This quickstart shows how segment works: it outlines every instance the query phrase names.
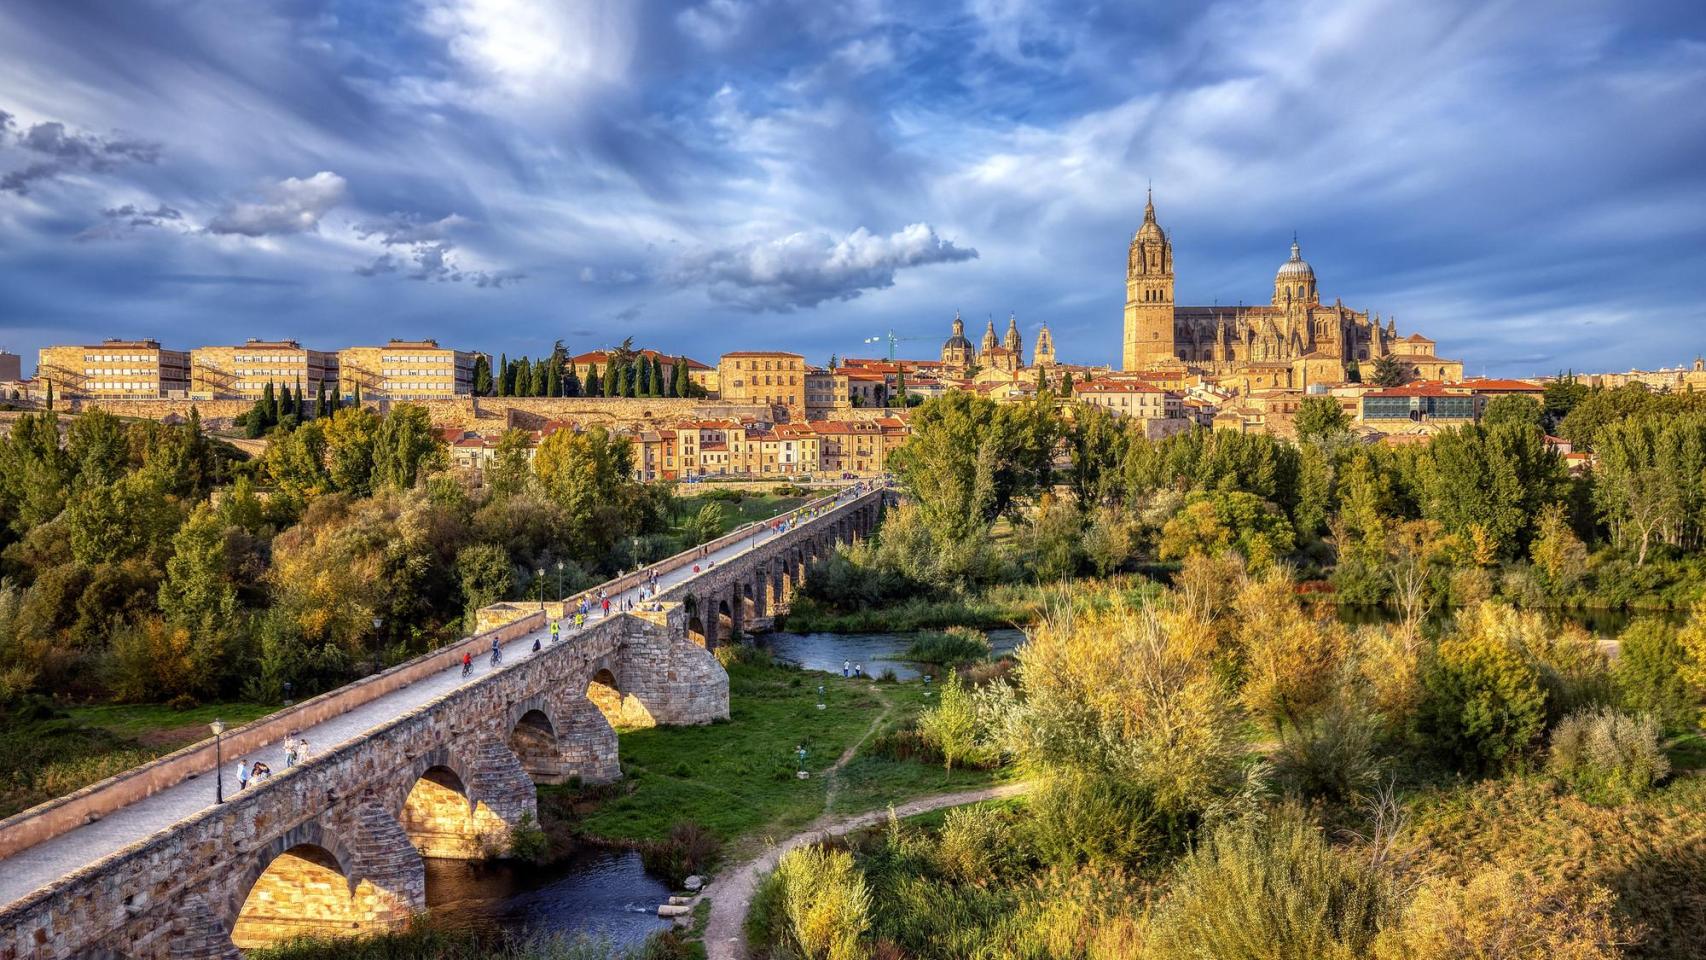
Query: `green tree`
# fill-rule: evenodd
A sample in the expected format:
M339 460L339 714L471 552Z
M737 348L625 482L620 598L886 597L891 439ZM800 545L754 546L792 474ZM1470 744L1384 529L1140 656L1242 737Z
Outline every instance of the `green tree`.
M661 361L658 355L654 354L651 358L650 365L650 375L648 395L652 397L663 397L665 393L665 384Z
M1340 440L1349 433L1351 426L1350 418L1336 399L1326 396L1307 396L1301 402L1293 420L1298 441L1309 443L1318 443Z
M1619 637L1619 653L1612 663L1613 680L1622 705L1632 711L1652 714L1666 730L1679 732L1695 729L1702 717L1700 697L1683 676L1691 658L1672 626L1654 618L1642 618L1631 624Z
M1530 397L1511 394L1494 397L1486 406L1482 414L1482 423L1488 427L1494 427L1504 424L1512 424L1542 429L1544 428L1542 403Z
M1402 362L1395 355L1387 354L1376 359L1373 366L1372 375L1372 380L1375 385L1382 387L1392 387L1400 385L1408 378L1408 374Z
M67 452L60 445L57 414L50 412L19 416L8 436L0 440L0 516L4 517L14 536L20 537L52 519L63 509L67 493L76 475L76 468Z
M1262 571L1292 552L1295 546L1292 526L1278 510L1253 494L1225 490L1212 492L1198 492L1190 495L1183 510L1166 522L1162 531L1159 552L1163 559L1183 559L1199 553L1212 558L1233 550L1244 557L1252 571Z
M559 366L555 361L547 362L545 371L546 385L544 395L551 397L557 397L562 396L562 386L559 371Z
M943 755L945 771L950 774L955 761L962 761L972 753L976 746L977 720L976 709L971 696L961 681L957 671L949 670L945 681L939 687L939 698L936 707L923 713L918 720L919 733L929 742L935 745Z
M599 373L599 368L597 362L591 362L589 368L584 388L585 396L590 397L600 397L604 395Z
M583 395L583 387L576 367L572 362L566 366L563 384L563 395L567 397L579 397Z
M263 430L278 425L280 418L280 413L277 396L272 381L268 381L263 389L260 401L260 408L262 412L262 422Z
M652 386L651 381L651 370L649 362L643 355L637 357L634 365L635 373L635 395L643 397L651 395Z
M1588 566L1588 551L1569 523L1567 507L1562 503L1552 503L1543 508L1539 517L1536 533L1530 548L1530 556L1535 568L1544 579L1547 589L1555 596L1567 596L1586 574Z
M237 593L231 575L225 520L205 501L196 507L172 539L171 555L166 564L166 576L159 589L157 604L168 622L204 634L224 628L233 621L237 610Z
M1537 671L1525 654L1508 637L1493 631L1460 628L1441 640L1423 675L1423 698L1414 721L1419 740L1470 770L1496 770L1528 749L1535 742L1545 724L1546 694Z
M328 419L320 422L324 444L325 465L332 487L359 496L371 495L375 454L375 441L380 425L380 417L370 409L353 407L339 410Z
M513 427L500 435L492 464L487 473L487 479L494 497L505 498L521 493L526 489L531 473L529 454L531 447L531 437L527 432Z
M262 460L262 471L285 499L297 509L333 489L333 483L325 465L326 444L322 424L314 423L276 438L270 443Z
M476 396L485 396L490 394L493 387L490 357L482 353L476 353L473 370L473 391Z
M1525 552L1540 508L1562 497L1566 475L1559 457L1546 444L1539 428L1530 425L1507 424L1488 427L1478 425L1443 431L1432 439L1422 463L1421 511L1424 517L1440 521L1448 532L1466 537L1483 536L1498 555L1511 556Z
M128 438L125 426L118 418L103 410L94 408L72 419L66 435L66 454L74 473L76 487L101 486L113 484L131 470Z
M513 582L513 568L505 551L494 544L477 543L466 546L457 553L455 563L467 620L467 629L474 627L474 614L478 609L503 599L509 595Z
M632 449L628 439L616 437L600 426L581 431L560 430L545 438L536 451L533 467L546 495L562 510L564 523L575 548L575 558L588 568L607 561L615 544L644 526L639 486L632 478Z
M498 368L498 374L496 386L497 395L501 397L511 396L514 371L507 357L507 353L501 353Z
M1545 414L1554 425L1563 420L1590 392L1587 386L1579 382L1573 374L1564 374L1549 381L1545 384L1542 402Z
M533 362L530 383L532 396L541 397L549 396L550 385L549 364L542 358Z
M413 404L401 404L393 408L380 423L373 440L374 458L372 481L375 488L385 486L400 490L412 488L422 474L443 468L446 456L444 441L433 428L429 412L423 407Z
M1070 460L1069 484L1080 507L1086 509L1120 502L1124 494L1123 467L1133 434L1125 422L1105 407L1084 403L1075 406L1064 435Z
M72 495L65 508L65 528L72 555L78 562L90 567L137 557L147 559L155 568L163 564L170 548L171 539L183 517L175 501L169 498L154 478L145 473L133 473L112 484L83 488Z
M919 505L925 521L938 543L959 542L980 533L989 523L1052 482L1051 459L1060 424L1051 404L1027 403L999 405L991 400L961 391L954 391L919 406L912 417L912 433L889 460Z

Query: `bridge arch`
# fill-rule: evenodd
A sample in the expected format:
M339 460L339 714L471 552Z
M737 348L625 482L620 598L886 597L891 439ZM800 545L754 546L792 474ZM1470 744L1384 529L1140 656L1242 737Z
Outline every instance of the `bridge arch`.
M510 730L507 741L509 748L515 753L523 768L535 783L547 783L560 782L566 775L562 767L562 747L559 729L552 715L553 711L543 695L535 695L511 707Z
M225 910L231 943L240 950L268 946L304 935L345 936L389 928L406 921L411 912L406 900L357 876L352 855L340 838L311 820L273 839L250 858Z
M508 834L508 824L495 810L474 796L469 784L475 779L448 762L429 765L412 780L397 819L411 842L423 857L454 859L480 859L491 845L501 844Z
M596 670L588 680L584 697L594 704L610 725L620 722L623 708L623 696L618 678L610 668L606 666Z
M735 614L727 596L718 599L715 620L715 638L712 644L708 645L708 649L713 649L726 643L733 642L736 625Z

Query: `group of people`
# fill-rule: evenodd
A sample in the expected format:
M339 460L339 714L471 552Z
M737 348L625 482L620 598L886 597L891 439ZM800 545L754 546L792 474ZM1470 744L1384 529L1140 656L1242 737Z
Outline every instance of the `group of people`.
M854 663L848 660L844 660L843 669L843 674L844 678L860 678L864 677L862 663Z
M269 764L258 760L251 764L247 758L241 758L237 766L238 791L244 790L252 781L258 783L271 777L272 771ZM309 741L293 730L288 733L283 743L285 764L287 769L305 761L309 752Z

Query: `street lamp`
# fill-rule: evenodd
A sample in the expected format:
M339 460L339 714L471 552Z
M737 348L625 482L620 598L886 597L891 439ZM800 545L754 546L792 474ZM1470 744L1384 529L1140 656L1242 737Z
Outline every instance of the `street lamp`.
M383 617L375 615L372 619L372 623L375 635L371 673L379 672L380 654L380 648L384 640L380 632L383 624Z
M557 573L558 593L559 599L564 596L563 590L562 577L565 564L563 560L558 560L555 565Z
M221 736L225 729L223 721L217 718L211 722L210 727L215 736L216 742L216 803L223 804L222 775L223 765Z
M544 596L545 592L543 577L545 573L544 568L536 568L535 573L539 588L539 592L541 612L544 612L545 608Z

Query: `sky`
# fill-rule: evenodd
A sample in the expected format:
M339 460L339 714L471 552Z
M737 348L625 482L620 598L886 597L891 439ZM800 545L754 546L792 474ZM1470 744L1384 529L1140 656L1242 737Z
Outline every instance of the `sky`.
M1706 351L1706 6L1695 0L1345 0L1053 3L1018 0L702 0L9 0L0 6L0 346L33 359L46 344L150 336L176 348L284 336L321 348L430 336L461 348L537 357L559 339L575 353L623 341L705 360L734 349L791 349L812 361L887 353L864 340L894 331L900 355L935 356L957 310L973 336L1015 314L1028 346L1046 321L1063 362L1118 363L1126 251L1151 185L1160 222L1173 234L1178 303L1266 302L1295 231L1325 299L1395 317L1401 335L1421 330L1473 374L1518 375L1676 365Z

